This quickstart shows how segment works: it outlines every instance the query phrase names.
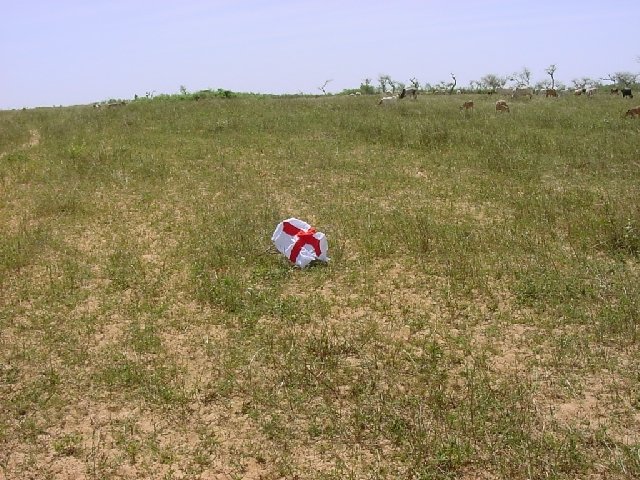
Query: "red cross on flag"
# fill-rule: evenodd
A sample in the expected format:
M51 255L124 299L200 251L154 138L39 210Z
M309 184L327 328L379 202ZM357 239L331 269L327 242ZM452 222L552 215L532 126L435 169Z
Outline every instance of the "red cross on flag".
M278 224L272 236L272 240L279 252L286 256L291 262L302 268L307 267L313 260L327 261L328 243L324 234L317 231L305 222L296 218L290 218Z

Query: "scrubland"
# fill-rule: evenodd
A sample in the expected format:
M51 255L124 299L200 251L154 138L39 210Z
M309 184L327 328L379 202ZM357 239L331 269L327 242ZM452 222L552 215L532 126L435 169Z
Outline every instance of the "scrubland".
M629 479L640 477L640 120L621 118L635 103L607 96L510 101L511 113L497 114L489 96L424 96L392 106L377 107L375 97L166 99L138 101L116 108L73 107L0 112L0 479L570 479ZM271 248L270 236L278 222L294 215L328 235L331 262L303 270L293 268ZM475 100L474 112L459 112L463 100Z

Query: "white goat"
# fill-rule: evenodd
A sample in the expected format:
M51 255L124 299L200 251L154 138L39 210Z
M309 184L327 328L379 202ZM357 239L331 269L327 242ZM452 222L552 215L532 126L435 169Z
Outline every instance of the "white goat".
M588 97L591 97L597 93L598 89L597 87L590 87L586 89L586 92L585 92Z
M385 105L392 104L396 103L398 99L398 95L393 95L395 96L388 96L381 98L379 102L378 101L378 105Z

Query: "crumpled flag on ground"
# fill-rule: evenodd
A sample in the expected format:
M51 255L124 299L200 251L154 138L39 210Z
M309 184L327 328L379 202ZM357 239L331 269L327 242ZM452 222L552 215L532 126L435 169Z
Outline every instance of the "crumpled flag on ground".
M328 244L326 237L322 232L318 232L307 223L296 218L290 218L278 224L271 238L278 251L287 257L294 264L302 268L308 266L312 261L317 260L327 262Z

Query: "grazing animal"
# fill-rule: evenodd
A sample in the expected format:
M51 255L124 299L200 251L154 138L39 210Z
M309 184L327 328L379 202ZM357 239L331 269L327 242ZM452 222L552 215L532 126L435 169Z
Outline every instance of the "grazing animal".
M531 88L514 88L511 97L513 98L517 98L526 96L530 99L532 98L533 94L533 92Z
M628 110L627 111L624 116L626 119L626 117L630 117L632 118L638 116L640 116L640 106L638 106Z
M617 88L611 88L610 93L612 95L619 95L619 89Z
M575 90L574 91L574 95L579 96L586 92L586 89L584 88L580 88Z
M498 100L495 105L496 111L497 112L504 112L502 111L510 112L509 106L505 100Z
M597 87L591 87L585 90L587 91L585 92L588 97L591 97L596 94L598 90Z
M628 98L633 98L633 96L632 92L630 88L623 88L622 91L623 98L630 97Z
M410 87L408 88L403 88L400 94L399 98L402 99L406 97L407 96L409 96L414 99L417 99L418 91L418 89L414 87Z
M378 105L384 105L393 104L397 102L398 98L397 94L393 96L390 96L381 98L379 102L378 101Z
M465 101L460 108L460 110L464 110L466 111L475 109L474 108L474 102L472 101Z
M545 94L545 98L552 97L558 97L558 94L556 90L554 89L546 89Z

